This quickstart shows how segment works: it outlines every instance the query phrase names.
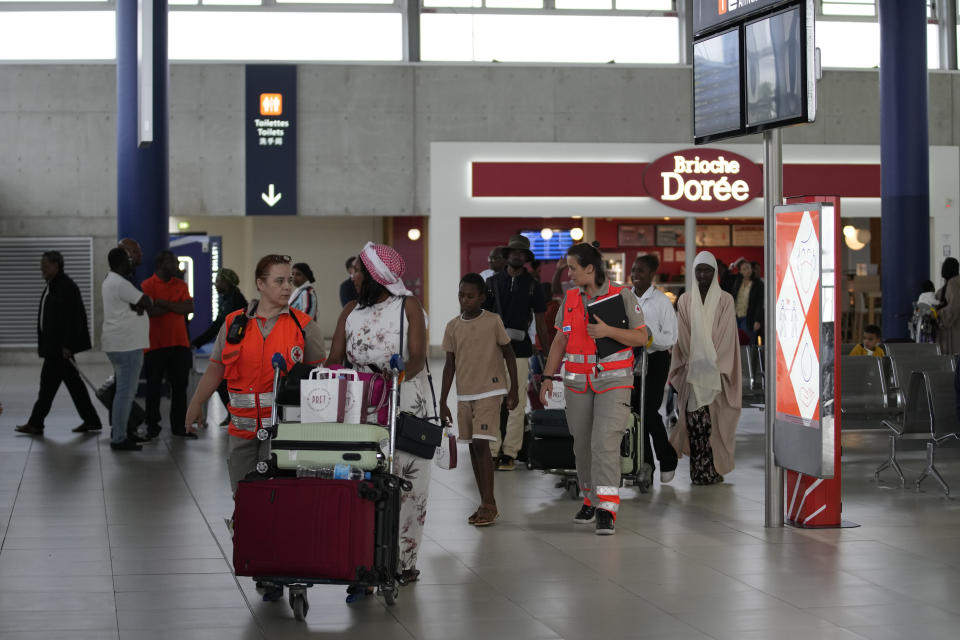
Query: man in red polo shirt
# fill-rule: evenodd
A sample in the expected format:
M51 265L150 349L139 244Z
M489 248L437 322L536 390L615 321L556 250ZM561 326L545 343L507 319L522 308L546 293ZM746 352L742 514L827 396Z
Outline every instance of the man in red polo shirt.
M147 380L146 417L148 427L147 436L154 439L161 431L160 400L162 380L166 377L171 389L170 427L173 435L188 438L197 438L195 434L187 432L184 427L187 403L186 393L192 360L186 318L195 308L186 283L179 276L178 261L172 252L164 250L157 256L154 275L144 281L141 286L143 292L154 300L153 310L148 311L150 318L150 346L145 355L144 362Z

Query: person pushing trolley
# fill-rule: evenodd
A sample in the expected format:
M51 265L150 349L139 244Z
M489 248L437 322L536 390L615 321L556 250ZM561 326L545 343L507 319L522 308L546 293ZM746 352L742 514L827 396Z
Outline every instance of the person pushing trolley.
M544 371L541 398L544 402L556 382L563 381L566 394L566 417L574 442L578 480L585 501L573 520L579 524L595 523L596 535L612 535L615 531L615 522L619 508L620 464L620 445L630 408L631 391L633 387L634 348L647 345L649 338L640 304L631 289L610 281L604 271L602 254L595 244L580 243L569 248L567 256L570 278L577 287L567 292L557 316L556 325L558 332L552 344ZM562 361L565 370L563 376L558 375Z

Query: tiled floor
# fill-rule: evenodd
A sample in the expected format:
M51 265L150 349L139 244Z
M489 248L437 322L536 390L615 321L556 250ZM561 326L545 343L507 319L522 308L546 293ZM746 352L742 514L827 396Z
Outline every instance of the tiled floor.
M459 638L613 640L633 638L692 639L955 639L960 636L960 505L943 498L931 481L921 493L872 482L872 468L882 456L885 442L878 436L845 438L844 513L861 528L840 530L763 529L762 413L745 410L738 439L738 467L721 487L691 488L684 461L675 481L644 496L626 488L616 536L602 539L570 522L578 505L553 487L553 477L523 470L496 475L502 519L490 529L476 530L464 522L476 503L469 466L447 473L435 469L418 584L404 588L396 606L388 608L378 598L347 606L342 587L311 588L308 621L296 623L286 603L263 603L248 579L234 579L230 568L231 544L222 520L232 510L223 458L227 435L214 426L197 442L172 441L165 437L136 454L111 452L106 436L78 436L69 431L79 423L65 390L60 392L43 439L15 435L11 427L25 419L34 398L40 367L0 366L0 529L0 640L16 638L230 639L315 637L381 640ZM960 488L960 457L947 450L941 458L947 479ZM923 465L917 445L903 457L908 476L916 477ZM97 381L108 374L107 366L86 366Z

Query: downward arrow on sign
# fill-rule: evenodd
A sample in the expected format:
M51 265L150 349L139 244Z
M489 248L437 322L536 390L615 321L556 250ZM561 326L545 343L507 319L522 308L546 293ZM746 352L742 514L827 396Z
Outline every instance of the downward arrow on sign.
M270 184L268 188L268 193L261 193L261 197L266 204L271 207L275 205L282 197L282 193L275 193L275 184Z

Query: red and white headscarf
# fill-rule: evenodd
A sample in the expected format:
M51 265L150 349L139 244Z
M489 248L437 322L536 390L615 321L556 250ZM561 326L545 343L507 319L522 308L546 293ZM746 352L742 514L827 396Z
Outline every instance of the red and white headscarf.
M373 279L384 287L392 294L398 296L408 296L412 295L403 282L402 277L406 269L405 262L402 256L393 248L385 245L368 242L360 253L360 258Z

